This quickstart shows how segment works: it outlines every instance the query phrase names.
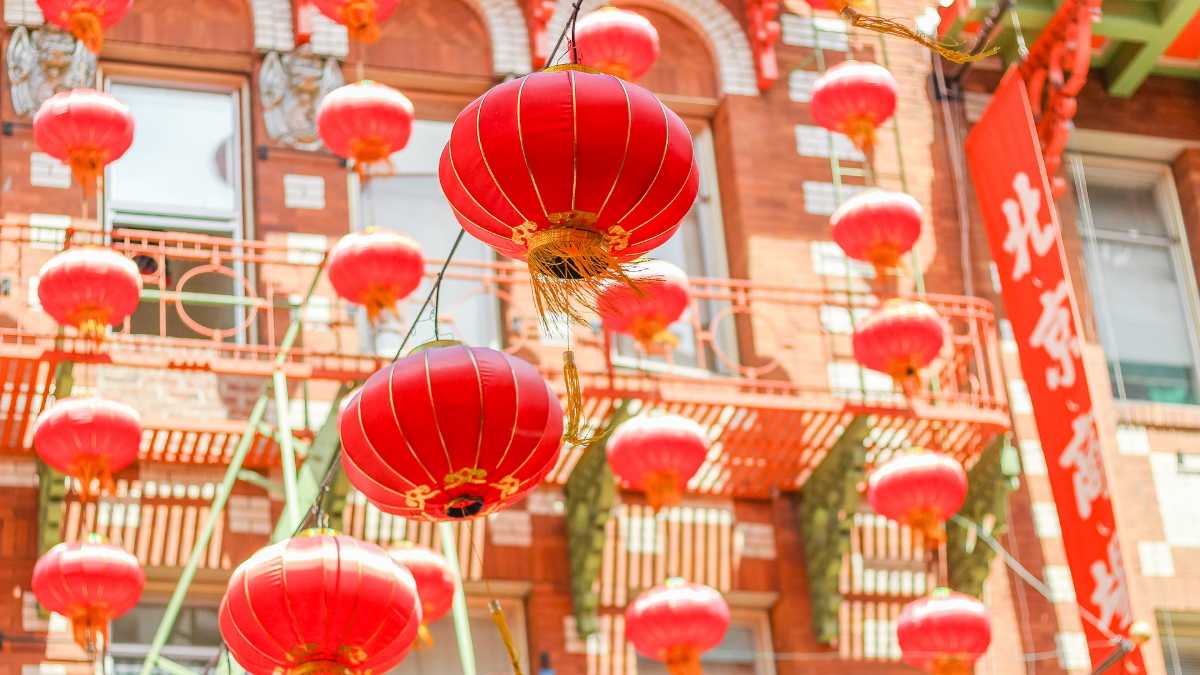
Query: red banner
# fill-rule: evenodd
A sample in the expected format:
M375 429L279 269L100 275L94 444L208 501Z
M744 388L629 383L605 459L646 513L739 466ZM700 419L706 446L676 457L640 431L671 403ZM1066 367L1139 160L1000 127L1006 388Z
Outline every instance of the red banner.
M1024 82L1015 69L1010 69L965 143L968 162L1001 283L1003 302L1015 337L1061 525L1063 542L1079 605L1111 632L1107 634L1084 617L1083 622L1093 666L1098 666L1118 647L1109 639L1112 634L1126 636L1133 621L1125 571L1106 480L1097 427L1081 356L1078 311L1066 263L1057 217ZM1127 673L1145 672L1140 652L1135 650L1121 662Z

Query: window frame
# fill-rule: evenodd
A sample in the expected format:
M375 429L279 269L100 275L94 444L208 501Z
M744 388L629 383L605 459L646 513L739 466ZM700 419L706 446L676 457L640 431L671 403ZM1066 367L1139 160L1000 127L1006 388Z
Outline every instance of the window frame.
M1173 404L1128 397L1120 367L1119 352L1106 355L1106 359L1115 362L1114 377L1111 386L1114 396L1120 403L1170 405L1200 405L1200 331L1196 329L1200 315L1200 292L1189 248L1187 228L1170 164L1165 162L1073 152L1066 155L1075 191L1078 214L1077 232L1082 244L1085 273L1096 263L1097 243L1105 241L1167 247L1176 278L1191 350L1195 401L1181 404ZM1098 232L1092 215L1087 183L1088 168L1106 172L1150 176L1159 213L1163 219L1167 235L1132 235L1109 231ZM1098 341L1104 344L1100 336L1113 325L1108 306L1088 289ZM1115 336L1109 334L1110 342L1115 345Z

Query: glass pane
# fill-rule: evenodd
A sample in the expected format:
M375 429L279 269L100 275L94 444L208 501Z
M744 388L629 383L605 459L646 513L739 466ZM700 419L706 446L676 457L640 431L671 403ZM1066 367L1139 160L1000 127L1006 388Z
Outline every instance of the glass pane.
M442 192L437 177L438 158L449 137L450 123L417 121L409 147L392 157L399 175L374 177L364 186L364 225L398 230L416 239L420 244L427 259L443 260L461 229ZM440 315L443 330L449 329L454 337L473 345L498 346L498 306L494 296L484 293L482 284L477 280L448 278L441 284ZM363 348L370 351L373 338L375 352L387 355L394 354L420 305L429 291L431 281L426 279L401 307L399 318L386 315L376 329L364 325L362 333L369 342ZM471 236L465 236L455 256L456 261L495 261L492 250ZM433 324L427 312L409 343L411 347L433 338Z
M701 660L705 675L756 675L756 643L753 629L748 625L731 625L720 645L702 655ZM639 654L637 664L637 675L669 675L663 662L645 658Z
M1089 203L1094 226L1097 230L1133 234L1166 236L1168 232L1153 185L1117 185L1101 179L1094 179L1089 169L1087 186Z
M112 164L108 174L110 195L115 209L181 215L235 216L237 181L236 163L239 153L235 125L237 114L234 96L230 94L113 83L110 91L132 109L136 131L132 147L120 160Z
M389 671L390 675L443 675L462 672L452 617L448 616L431 625L430 629L433 639L432 647L414 649L397 668ZM512 668L508 660L507 652L491 619L483 616L471 616L471 633L478 675L511 675ZM525 651L522 645L517 645L520 651ZM512 622L512 614L506 612Z

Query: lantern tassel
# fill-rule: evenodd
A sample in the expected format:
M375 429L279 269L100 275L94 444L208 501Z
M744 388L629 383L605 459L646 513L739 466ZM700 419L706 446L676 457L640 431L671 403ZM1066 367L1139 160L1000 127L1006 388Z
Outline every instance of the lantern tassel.
M111 494L115 492L115 484L108 463L107 457L95 455L91 455L78 458L70 469L70 473L80 481L79 502L86 503L95 499L97 495L91 488L93 480L98 480L101 493Z
M70 150L68 157L68 163L75 178L84 190L85 196L89 197L95 193L98 179L102 175L109 151L91 146L84 146Z
M583 404L582 389L579 373L572 350L565 350L563 354L563 375L567 398L565 414L566 424L563 438L568 443L580 446L590 444L595 438L583 434Z
M643 317L637 317L631 323L630 331L633 336L647 353L664 353L672 351L678 346L679 340L677 336L669 331L667 323L658 317L649 318Z
M932 661L930 671L932 675L970 675L972 671L970 662L958 656L939 656Z
M311 661L307 661L285 671L289 675L350 675L359 671L336 661L320 660L315 660Z
M395 311L397 302L396 295L389 287L378 285L372 285L363 292L359 299L359 304L363 305L367 313L370 322L375 323L383 311Z
M97 633L100 637L100 644L106 647L108 643L108 616L102 609L94 607L87 607L73 612L71 618L73 638L76 644L90 654L95 652L97 648Z
M348 0L339 9L339 18L341 23L346 26L350 38L356 41L367 44L376 42L381 37L381 30L375 19L376 6L373 0Z
M978 61L998 52L998 48L992 48L976 54L970 54L945 43L939 42L895 20L861 13L844 3L840 10L840 15L853 26L877 33L896 36L921 45L935 52L947 60L956 63L964 63Z
M665 469L650 472L644 475L641 482L646 494L647 502L656 513L663 508L677 506L682 500L681 482L676 471Z
M693 647L689 645L678 645L670 648L665 661L668 671L672 675L702 675L702 670L699 652Z
M587 326L588 320L584 310L595 311L596 297L605 284L615 282L637 288L612 254L604 236L596 230L582 227L561 226L533 233L529 238L527 261L530 273L536 310L544 322L549 315L564 315L576 323Z
M523 672L513 638L500 604L497 600L494 599L489 601L489 607L491 618L496 626L501 638L512 666L514 675L523 675Z
M929 508L918 508L912 510L905 518L905 523L913 530L922 534L924 545L927 550L936 550L947 540L947 534L944 525L944 520L939 515Z
M418 650L424 650L432 648L434 645L434 639L428 625L422 622L419 627L417 635L417 641L415 647Z
M103 44L103 28L101 20L98 14L87 8L77 8L70 11L66 17L69 30L86 48L94 54L99 54Z

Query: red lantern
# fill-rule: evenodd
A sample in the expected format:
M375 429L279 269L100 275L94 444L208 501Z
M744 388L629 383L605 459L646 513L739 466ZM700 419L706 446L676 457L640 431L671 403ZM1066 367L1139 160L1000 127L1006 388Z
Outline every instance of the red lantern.
M328 277L337 294L344 299L364 306L370 319L374 321L382 310L394 310L397 303L407 297L420 284L424 270L424 260L419 244L414 240L399 233L383 230L368 230L361 233L352 233L344 236L330 252L327 264Z
M607 444L608 461L615 475L628 487L646 492L648 502L656 511L666 506L674 506L680 503L682 493L691 477L697 472L707 457L708 442L700 425L690 419L676 415L641 415L624 422L611 435Z
M904 193L879 190L871 190L851 197L836 210L830 221L833 238L848 257L870 263L875 267L877 276L882 277L886 270L897 267L901 255L912 249L920 235L922 227L922 208L915 199Z
M112 474L133 463L138 457L142 432L139 415L132 407L113 401L99 398L67 398L58 401L38 418L33 435L33 443L40 458L55 469L78 479L81 485L80 499L85 502L91 498L91 482L98 479L102 491L111 494L114 488Z
M918 372L929 365L939 354L945 343L946 327L934 309L922 302L894 299L886 302L858 325L853 337L853 350L856 361L863 366L889 375L909 391L917 384Z
M897 623L897 637L903 660L910 665L936 675L970 675L975 661L986 652L991 639L990 620L984 604L969 596L940 588L930 595L907 604L902 610Z
M636 287L621 283L609 282L602 287L597 299L597 307L605 330L630 335L636 339L646 352L656 352L677 344L677 338L669 330L670 325L681 318L690 305L690 293L687 275L675 265L664 261L651 260L637 263L626 273Z
M139 303L142 286L141 276L134 262L110 249L79 248L65 251L46 262L38 273L38 297L43 309L61 325L75 327L83 337L102 341L109 326L121 323L133 313Z
M434 343L372 375L341 413L339 421L343 466L351 483L381 510L410 519L435 520L462 519L485 515L521 500L555 465L563 432L563 413L557 397L535 368L526 362L494 349Z
M318 9L327 17L345 26L351 39L365 43L372 43L378 40L381 34L380 24L386 21L397 9L401 0L313 0Z
M958 461L942 454L917 450L898 456L873 470L868 480L868 500L876 512L892 520L902 523L923 534L927 546L934 548L946 539L944 523L961 508L967 494L968 484L966 473Z
M639 79L653 66L660 53L659 35L652 23L642 15L609 5L580 18L575 27L575 43L582 63L599 71L631 81Z
M65 616L71 621L74 640L83 649L92 652L97 648L96 634L101 635L101 644L108 645L108 626L110 621L123 615L139 602L145 583L144 573L136 557L124 549L107 543L98 535L90 535L83 541L57 544L39 558L33 570L32 589L39 602L48 610Z
M892 75L883 67L873 63L846 61L831 68L813 84L810 111L814 121L831 131L845 134L858 148L868 153L873 149L875 129L891 118L896 108L897 84Z
M388 551L392 559L409 570L413 575L422 609L423 620L418 633L420 642L426 646L432 646L432 638L428 626L445 616L451 608L456 585L456 576L448 561L442 556L432 550L408 542L404 542Z
M98 54L102 47L104 30L110 28L119 22L130 10L133 0L36 0L47 22L70 32L92 52Z
M106 93L90 89L75 89L56 94L45 101L35 115L33 125L34 139L40 150L69 165L75 178L88 194L93 190L106 165L120 158L132 145L134 130L134 120L130 109L114 97Z
M694 202L698 189L698 172L690 133L684 122L644 88L582 66L566 64L502 83L475 100L458 116L440 162L440 183L459 221L466 231L506 256L527 260L533 278L534 296L540 314L561 313L586 323L579 306L594 306L595 294L608 279L629 283L621 266L668 241Z
M671 675L697 675L701 674L700 654L719 645L727 632L730 622L730 609L719 592L707 586L686 582L681 579L671 579L664 584L643 592L625 611L625 635L639 653L646 657L665 662Z
M261 549L234 570L219 610L219 630L230 652L238 663L254 674L383 673L399 664L412 647L423 615L412 573L393 561L381 547L327 530L312 530Z
M354 160L359 176L365 176L366 165L387 161L391 154L405 148L410 138L415 115L411 101L400 92L388 86L366 80L345 85L327 94L321 101L316 118L319 133L326 146L338 156Z

